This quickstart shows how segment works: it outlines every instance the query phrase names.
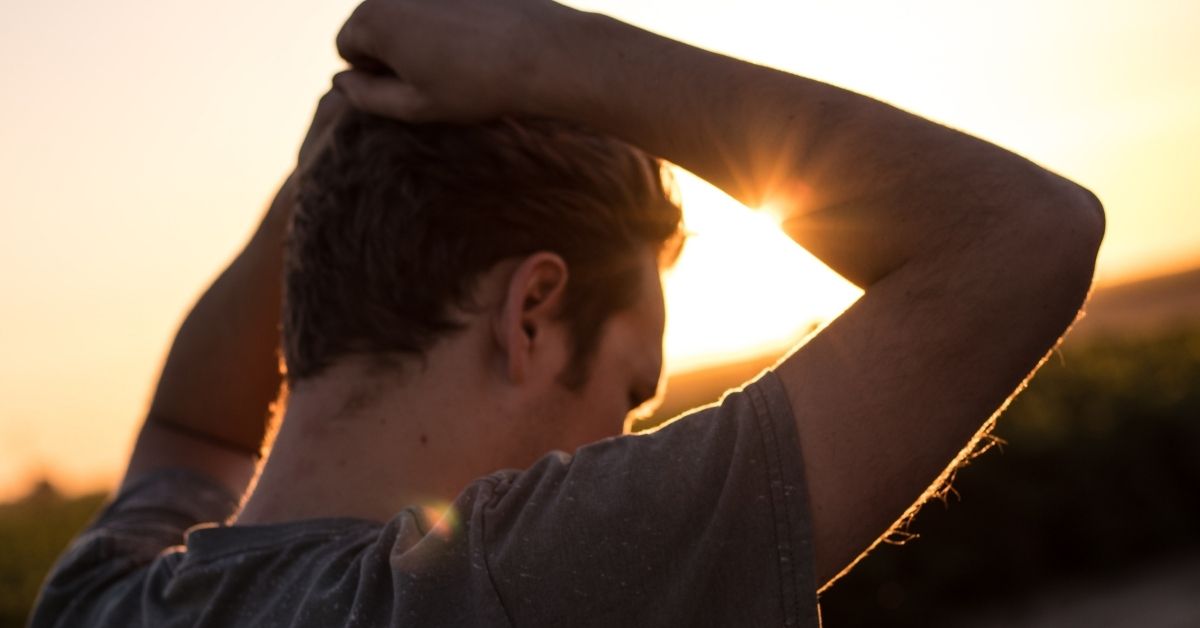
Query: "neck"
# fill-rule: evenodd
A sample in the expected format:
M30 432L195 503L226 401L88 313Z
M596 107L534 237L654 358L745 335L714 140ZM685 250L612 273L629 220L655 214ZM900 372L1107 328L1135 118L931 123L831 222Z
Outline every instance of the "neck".
M498 469L529 464L519 453L520 441L506 412L481 387L487 384L480 371L464 368L449 356L397 372L369 375L371 367L360 361L343 361L311 382L302 382L291 392L282 425L255 488L238 517L239 523L265 523L320 517L349 517L385 521L407 506L437 507L449 503L470 481Z

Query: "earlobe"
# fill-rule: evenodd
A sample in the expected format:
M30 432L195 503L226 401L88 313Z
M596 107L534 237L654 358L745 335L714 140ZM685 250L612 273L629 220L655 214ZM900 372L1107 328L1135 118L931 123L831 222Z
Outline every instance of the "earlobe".
M554 322L562 304L568 277L565 261L558 254L547 252L538 252L521 261L510 276L504 298L494 325L495 338L504 353L509 380L515 383L523 383L540 355L538 339L542 328Z

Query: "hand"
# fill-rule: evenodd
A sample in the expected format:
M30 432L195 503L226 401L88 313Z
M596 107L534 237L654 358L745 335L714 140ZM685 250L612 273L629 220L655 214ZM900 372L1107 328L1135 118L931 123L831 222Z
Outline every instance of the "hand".
M320 99L310 127L299 150L296 173L301 174L312 166L320 152L328 143L336 122L349 107L345 97L336 90L330 90Z
M477 120L518 113L532 113L524 87L546 57L554 21L566 8L546 0L366 0L355 10L336 38L339 52L353 68L336 76L333 83L355 107L376 114L412 122Z
M299 179L314 163L322 151L328 144L337 121L350 107L345 97L336 90L330 90L319 101L309 129L300 147L296 167L282 185L271 204L268 212L269 224L273 225L277 231L281 231L289 218L296 202Z

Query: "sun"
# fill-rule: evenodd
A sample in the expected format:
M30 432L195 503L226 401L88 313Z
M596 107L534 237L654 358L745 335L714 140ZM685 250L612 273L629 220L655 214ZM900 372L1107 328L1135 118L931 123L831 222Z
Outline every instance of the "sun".
M860 296L862 291L837 275L787 237L779 227L779 216L768 207L753 211L684 169L674 168L683 202L688 239L676 266L663 277L668 314L665 347L668 370L676 373L750 355L773 351L794 343L815 325L836 317Z

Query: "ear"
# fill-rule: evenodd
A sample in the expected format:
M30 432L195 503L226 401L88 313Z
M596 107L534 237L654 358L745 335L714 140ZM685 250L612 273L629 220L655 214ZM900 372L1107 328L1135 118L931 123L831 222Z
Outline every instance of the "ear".
M522 383L528 378L535 359L543 357L548 328L556 322L565 295L568 276L566 263L558 254L547 252L538 252L522 260L515 269L509 279L503 301L494 322L493 333L498 344L505 353L509 379L515 383Z

